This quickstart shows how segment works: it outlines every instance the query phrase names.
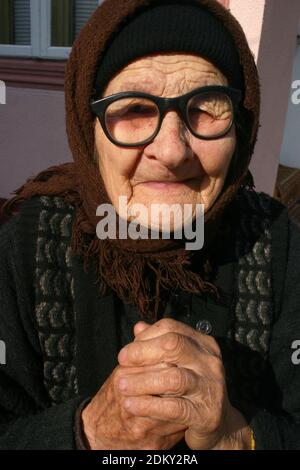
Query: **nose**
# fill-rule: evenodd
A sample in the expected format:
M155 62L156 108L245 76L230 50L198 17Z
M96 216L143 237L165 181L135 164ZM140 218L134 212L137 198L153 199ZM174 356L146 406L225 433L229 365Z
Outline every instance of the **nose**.
M160 130L156 137L144 150L144 154L150 158L154 158L158 160L167 167L172 170L183 164L188 159L192 158L193 153L190 144L190 134L184 123L175 111L169 111L164 117Z

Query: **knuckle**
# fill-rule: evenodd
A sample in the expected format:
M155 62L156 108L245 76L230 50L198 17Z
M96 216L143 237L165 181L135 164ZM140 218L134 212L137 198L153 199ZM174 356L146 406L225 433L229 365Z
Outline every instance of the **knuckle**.
M182 400L180 400L178 410L178 415L177 419L179 420L179 419L183 422L187 424L191 422L191 412L190 407L186 405L186 403Z
M186 375L177 367L172 368L168 373L166 386L171 392L175 392L176 394L183 395L186 390L187 382Z
M143 346L141 342L139 341L135 341L135 342L128 345L127 353L129 358L134 362L138 361L140 363L143 357Z
M147 436L148 433L146 428L139 423L140 424L135 423L137 424L133 424L130 430L130 433L133 439L133 440L140 441L145 440Z
M117 368L119 369L116 369L113 377L113 381L115 385L118 385L119 380L124 376L124 372L121 368Z
M184 421L185 419L186 410L181 400L169 400L166 404L166 412L170 419Z
M221 359L222 357L222 355L221 350L219 345L215 339L216 338L211 337L207 337L207 339L209 342L209 344L210 348L215 355Z
M166 335L164 343L164 347L166 351L181 351L181 350L183 346L183 337L177 333L171 332Z
M212 356L210 360L210 367L213 374L215 378L219 379L217 380L222 380L224 376L225 372L224 367L222 360L218 357L214 356Z
M161 319L156 322L156 326L161 328L167 331L173 331L176 325L176 321L172 319L168 318L164 318L162 319Z

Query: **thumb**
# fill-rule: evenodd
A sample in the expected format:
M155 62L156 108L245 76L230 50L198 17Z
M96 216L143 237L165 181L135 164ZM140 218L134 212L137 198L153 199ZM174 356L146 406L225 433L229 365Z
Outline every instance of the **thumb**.
M151 325L143 321L139 321L139 322L135 324L134 329L134 333L135 337L143 331L150 327Z

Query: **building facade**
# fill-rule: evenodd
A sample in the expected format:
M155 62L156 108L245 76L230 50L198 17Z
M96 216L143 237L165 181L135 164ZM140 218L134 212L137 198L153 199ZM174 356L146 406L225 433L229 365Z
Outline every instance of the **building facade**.
M102 0L0 0L0 197L7 197L28 178L46 167L71 160L65 129L64 102L64 67L74 39L85 22ZM300 0L289 0L285 2L278 0L222 0L223 4L235 15L243 27L256 60L261 78L262 101L261 125L256 150L251 167L258 190L273 194L279 161L300 168L300 90L300 46L297 42L297 32L300 36Z

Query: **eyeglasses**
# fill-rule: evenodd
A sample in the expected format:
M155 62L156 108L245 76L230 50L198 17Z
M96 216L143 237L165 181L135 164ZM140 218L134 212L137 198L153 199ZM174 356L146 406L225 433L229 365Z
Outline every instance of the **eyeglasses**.
M118 146L129 147L141 146L151 142L159 133L164 116L170 110L176 110L186 126L195 137L205 140L213 140L225 136L231 129L234 122L237 108L242 96L241 91L230 87L222 86L206 86L194 90L184 95L173 98L163 98L140 92L122 92L96 100L91 101L91 109L98 118L106 135L111 142Z

